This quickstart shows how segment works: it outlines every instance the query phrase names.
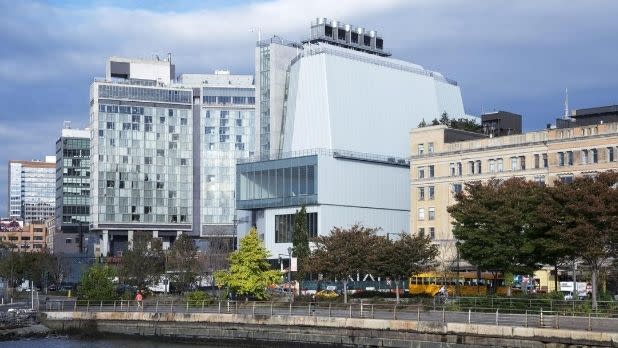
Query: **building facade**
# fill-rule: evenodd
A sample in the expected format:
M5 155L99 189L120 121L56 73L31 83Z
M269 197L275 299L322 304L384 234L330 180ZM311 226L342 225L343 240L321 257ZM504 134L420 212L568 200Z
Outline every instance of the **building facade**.
M562 129L555 128L515 135L490 138L484 135L451 129L441 125L415 129L411 131L410 189L410 226L412 233L425 235L444 245L453 246L452 224L446 208L455 203L454 194L464 189L464 183L471 181L520 177L546 185L550 185L557 180L570 183L576 175L591 175L600 171L618 170L618 161L616 156L618 149L618 123L601 123ZM454 253L454 248L447 249Z
M291 245L293 214L303 206L307 208L310 236L325 235L335 226L348 227L355 223L381 228L380 234L409 232L409 196L400 194L408 185L408 157L407 130L415 126L424 118L439 118L444 111L451 115L464 115L460 91L456 83L418 65L391 58L384 48L383 39L375 32L324 19L317 19L312 24L310 37L301 48L290 47L288 59L297 50L287 67L279 67L278 72L286 71L286 84L265 83L265 69L261 66L258 99L261 130L265 127L278 137L279 149L274 149L275 140L261 136L259 155L237 164L237 210L248 217L248 222L238 225L243 234L251 226L256 226L273 258L285 253ZM264 118L264 104L272 105L274 94L284 97L279 116L271 106L269 118ZM256 65L264 62L267 50L257 44ZM267 139L271 143L268 152L263 145ZM265 84L269 86L268 93L262 93ZM280 124L274 118L281 117Z
M22 227L9 229L0 231L0 241L7 243L13 246L12 250L19 252L42 252L46 250L47 244L47 227L45 223L30 223L32 224L27 224Z
M281 145L282 122L284 111L285 88L289 77L289 68L291 60L296 57L302 48L301 44L293 42L275 36L269 39L258 41L255 50L255 75L256 95L259 101L256 106L254 128L256 145L255 150L265 158L270 158L274 154L280 153Z
M90 234L90 170L91 166L90 151L90 129L71 129L67 122L62 130L59 138L56 142L56 207L54 237L55 244L52 248L58 253L67 254L92 254L94 244L98 239Z
M34 222L43 222L55 213L55 156L46 156L45 161L23 161L13 160L9 161L8 172L8 207L9 217L21 219L27 224Z
M212 74L184 74L175 79L175 68L169 56L163 60L141 60L112 57L108 63L108 73L104 79L95 80L91 88L91 139L92 169L91 178L92 196L91 226L100 236L98 252L103 255L118 255L129 247L135 231L146 231L163 240L164 248L169 246L179 234L185 233L207 244L198 244L203 250L208 248L212 237L224 238L228 245L232 242L235 230L235 160L253 154L254 142L253 124L255 117L255 88L253 75L234 75L222 69Z
M97 253L106 256L119 254L129 246L135 230L147 231L163 239L166 246L181 233L193 233L193 120L193 89L171 83L175 69L169 58L164 60L135 60L113 57L108 62L107 76L103 79L96 79L91 86L90 118L91 140L91 228L100 235Z

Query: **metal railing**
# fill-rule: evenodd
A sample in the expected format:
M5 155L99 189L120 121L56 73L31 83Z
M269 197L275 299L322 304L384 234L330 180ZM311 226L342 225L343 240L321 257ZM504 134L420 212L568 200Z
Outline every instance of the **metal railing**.
M107 301L59 300L38 301L38 310L45 312L133 312L156 313L211 313L259 316L310 316L334 318L366 318L390 320L408 320L422 322L481 324L493 325L612 332L618 332L618 314L608 314L587 312L572 312L568 315L559 309L549 310L541 308L520 310L485 307L471 307L454 311L449 309L450 303L443 306L427 307L420 304L398 304L350 303L320 302L298 303L246 301L210 301L158 300L153 299L140 302L129 300Z

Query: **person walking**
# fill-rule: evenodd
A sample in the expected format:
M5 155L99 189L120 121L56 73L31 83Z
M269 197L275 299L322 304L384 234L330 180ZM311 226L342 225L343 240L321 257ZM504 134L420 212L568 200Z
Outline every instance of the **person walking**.
M135 297L135 301L136 299L138 309L143 310L143 296L140 290L138 290L136 295Z

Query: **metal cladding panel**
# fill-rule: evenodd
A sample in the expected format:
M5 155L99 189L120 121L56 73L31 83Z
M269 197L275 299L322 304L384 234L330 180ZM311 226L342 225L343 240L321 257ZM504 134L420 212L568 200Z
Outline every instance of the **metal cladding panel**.
M310 149L324 148L328 149L332 148L332 139L330 129L328 88L326 76L324 55L316 55L303 58L291 67L287 111L285 123L283 152L298 151Z
M459 87L439 80L429 72L421 70L417 72L399 69L384 63L368 61L360 58L356 59L327 53L304 56L292 65L284 147L284 151L296 151L314 148L330 148L393 156L409 156L409 131L420 123L422 119L429 122L444 112L457 117L463 116L463 107Z
M319 180L318 191L318 203L347 206L370 207L378 209L393 209L408 212L410 207L409 186L409 168L352 160L345 160L324 156L319 156L318 175Z

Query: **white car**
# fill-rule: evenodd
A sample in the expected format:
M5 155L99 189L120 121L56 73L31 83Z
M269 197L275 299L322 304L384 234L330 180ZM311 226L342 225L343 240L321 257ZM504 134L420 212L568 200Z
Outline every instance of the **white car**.
M573 300L573 293L570 291L564 291L564 300L567 301ZM586 298L588 294L584 293L579 293L578 296L580 300L582 300Z

